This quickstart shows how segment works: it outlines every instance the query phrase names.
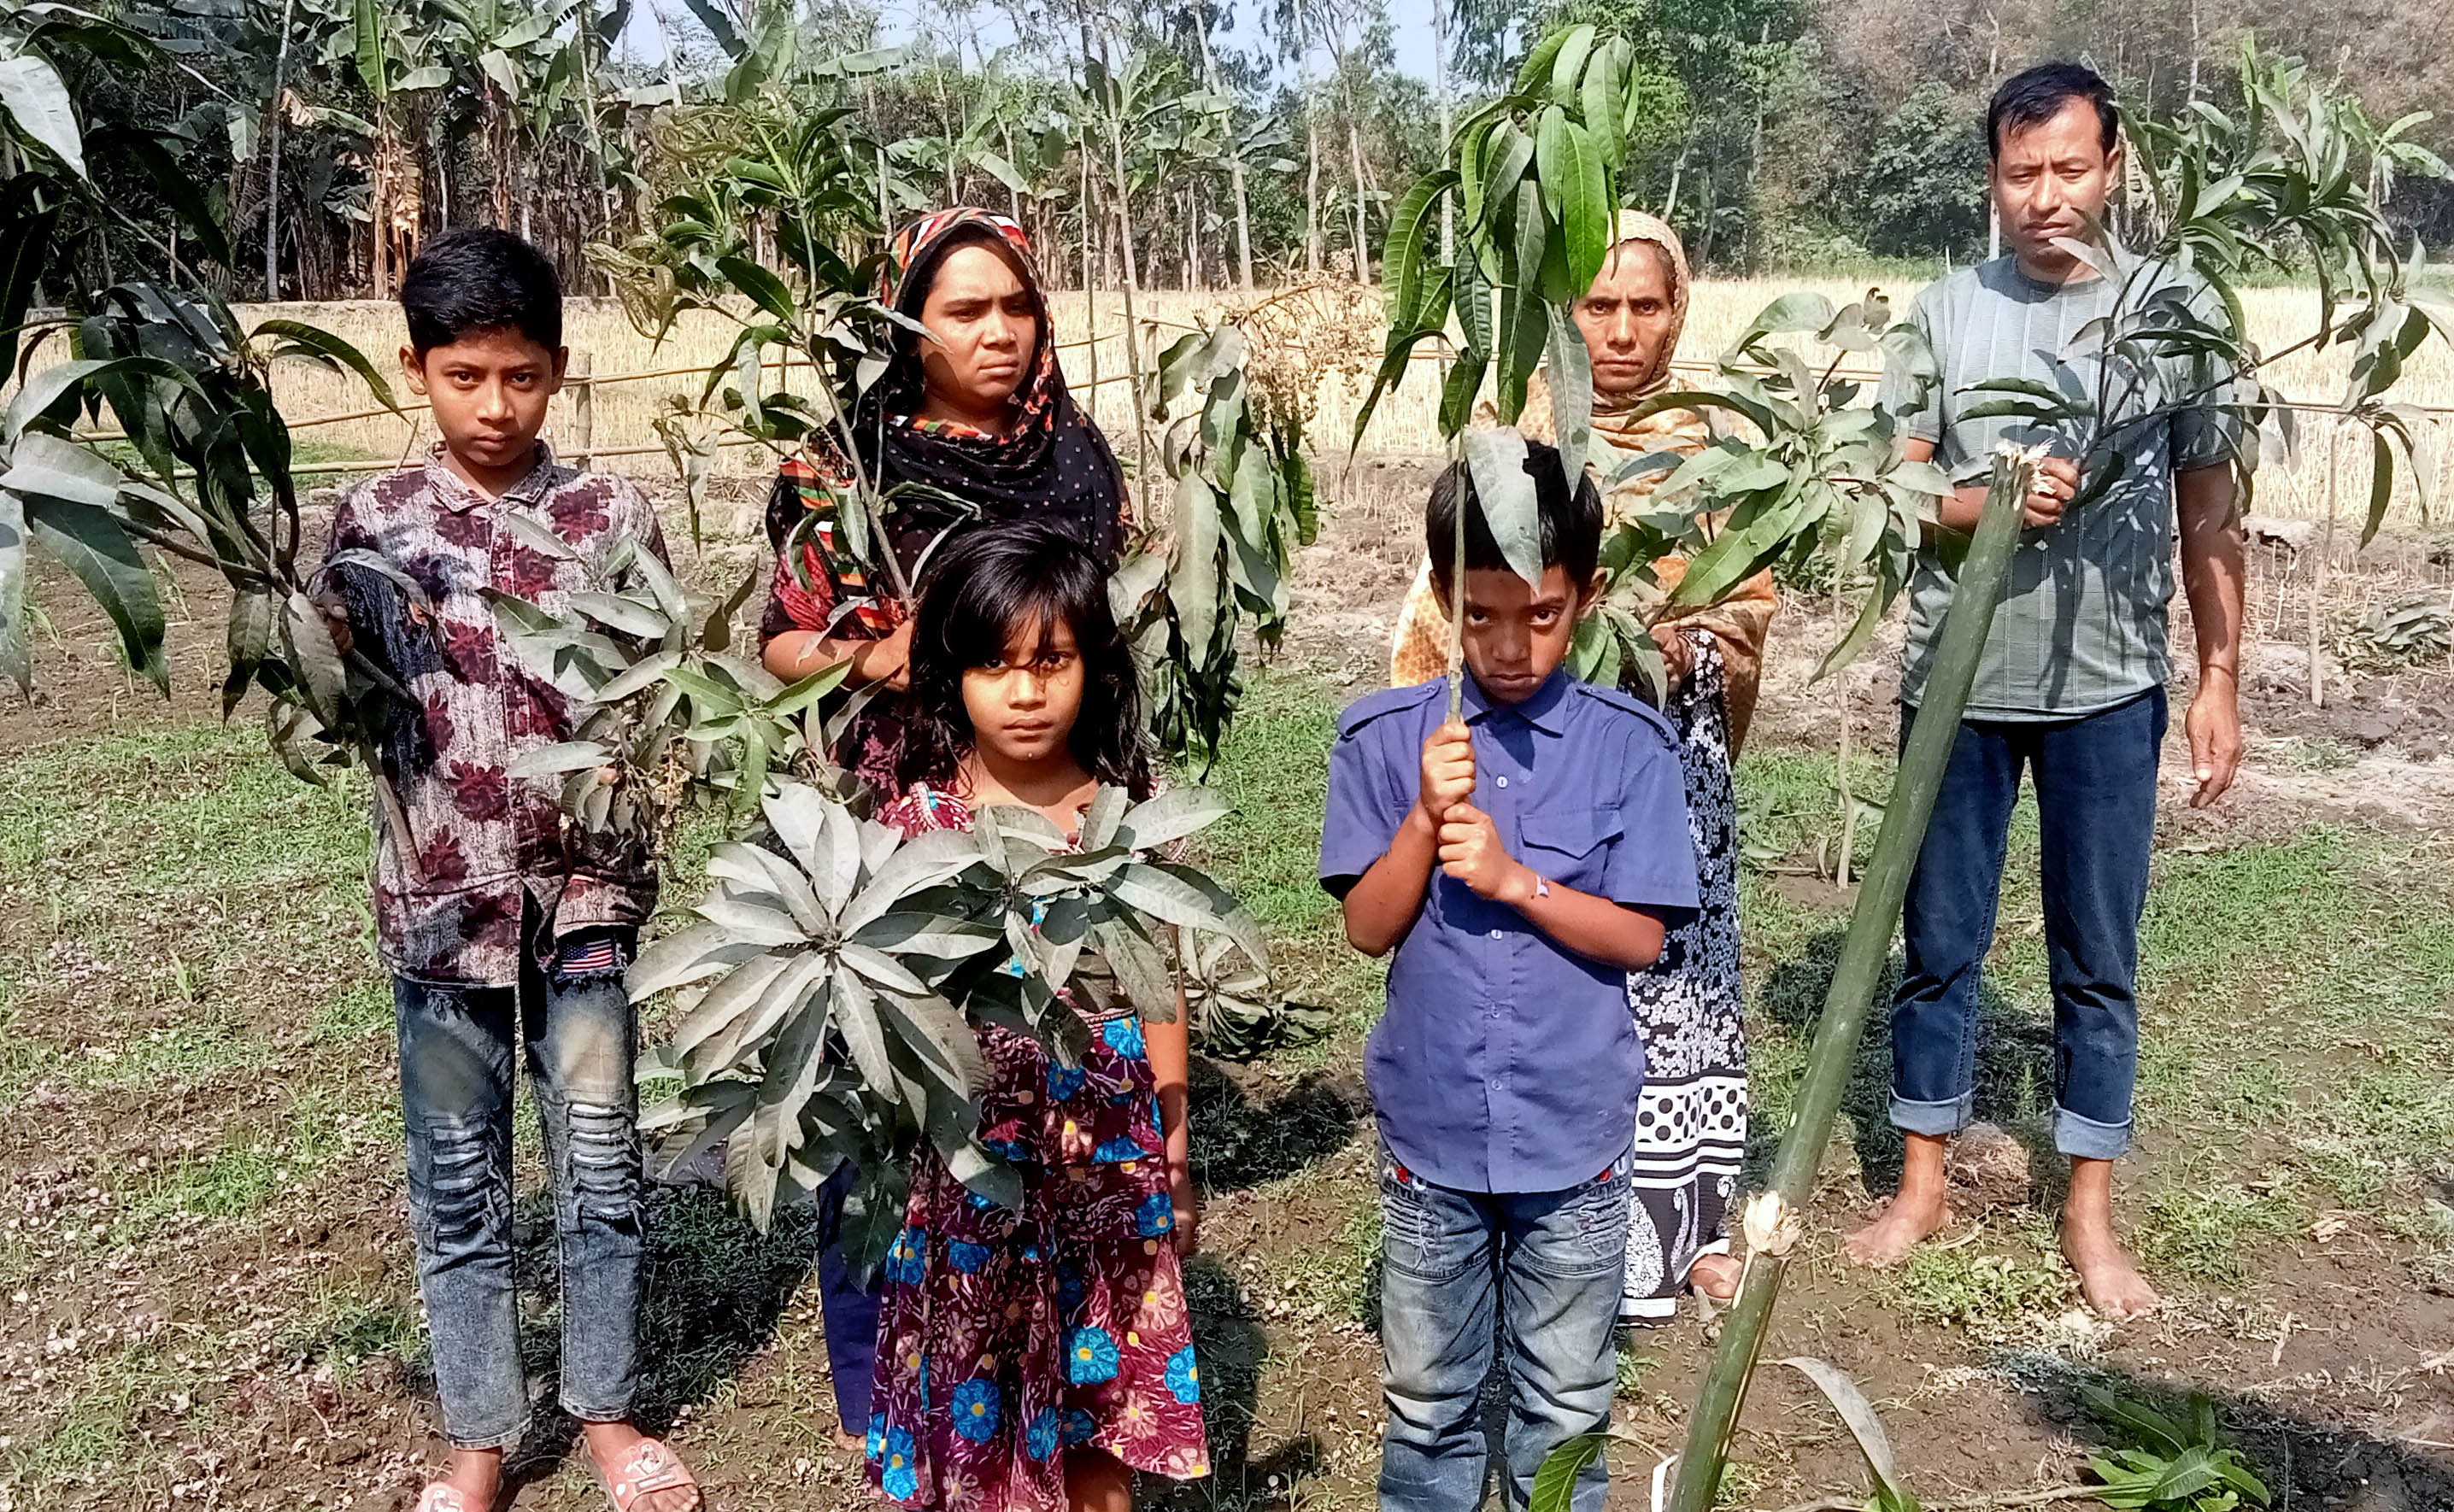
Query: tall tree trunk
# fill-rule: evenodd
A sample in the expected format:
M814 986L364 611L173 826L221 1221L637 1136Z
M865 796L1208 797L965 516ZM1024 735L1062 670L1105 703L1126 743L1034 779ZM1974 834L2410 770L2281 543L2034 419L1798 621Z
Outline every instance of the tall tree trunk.
M601 119L601 101L598 90L595 54L598 46L593 0L580 0L578 14L579 30L580 85L598 203L597 236L607 242L614 241L616 202L610 176ZM601 289L608 296L614 291L610 273L599 271Z
M1243 290L1250 294L1255 288L1250 240L1248 199L1239 130L1232 110L1226 123L1231 190L1235 202L1239 280ZM1205 87L1215 94L1221 90L1209 35L1207 14L1197 17Z
M1448 35L1449 7L1453 0L1432 0L1435 50L1436 93L1439 118L1440 139L1444 154L1453 132L1453 109L1449 76ZM1442 261L1450 263L1454 258L1452 195L1442 195L1441 201L1440 245Z
M284 0L268 111L268 159L265 217L265 297L268 303L280 302L279 267L279 226L278 213L287 65L290 50L294 0Z
M1347 129L1350 166L1354 183L1353 235L1355 276L1358 281L1369 282L1372 274L1367 224L1366 200L1367 183L1359 143L1359 131L1351 87L1348 92L1348 111Z
M1126 358L1131 380L1129 408L1135 418L1136 459L1136 480L1139 486L1141 518L1146 523L1150 517L1150 474L1148 439L1141 396L1141 366L1135 300L1138 280L1130 202L1130 182L1120 123L1113 111L1107 118L1115 178L1116 225L1123 261L1122 291L1124 300Z
M1307 271L1317 276L1322 271L1323 250L1320 219L1320 150L1318 124L1312 92L1308 52L1302 67L1300 101L1305 113L1306 130L1306 187L1305 252Z
M377 99L376 108L374 156L372 175L370 279L372 298L383 299L392 293L389 260L391 165L398 150L393 138L395 129L388 101Z

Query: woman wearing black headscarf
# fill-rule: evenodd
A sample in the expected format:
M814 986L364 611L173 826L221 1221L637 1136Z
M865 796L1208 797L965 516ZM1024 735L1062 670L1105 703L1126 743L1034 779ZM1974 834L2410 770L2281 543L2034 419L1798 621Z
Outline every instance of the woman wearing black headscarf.
M893 507L886 531L907 582L915 578L933 546L951 530L1025 517L1063 529L1112 563L1121 547L1127 491L1105 436L1076 406L1059 368L1045 296L1022 229L1012 219L977 209L958 208L934 213L898 232L891 244L880 301L928 327L931 339L901 332L891 368L861 402L853 422L861 465L882 491L902 484L924 485L936 494L906 493ZM849 657L849 686L902 685L908 640L907 608L871 565L842 550L836 527L838 459L795 457L785 463L771 498L766 524L779 565L762 627L765 665L787 682ZM877 746L893 737L872 725L866 749L851 753L863 772L879 766ZM785 554L788 543L799 547L799 571Z
M853 419L859 465L881 491L907 483L936 490L896 499L885 529L905 581L914 584L936 542L952 530L1026 517L1066 530L1112 565L1122 544L1127 491L1105 436L1076 407L1059 368L1044 294L1022 230L1013 220L978 209L954 209L931 214L895 236L879 300L929 328L931 340L902 332L889 370L862 400ZM875 582L879 565L843 549L837 527L839 500L854 468L838 450L788 459L771 494L766 527L779 559L761 627L764 666L788 683L849 658L848 686L905 686L910 610L889 581ZM837 1244L828 1242L819 1257L821 1301L841 1425L855 1442L869 1425L877 1299L855 1284ZM835 755L884 793L893 794L903 711L883 700L863 711ZM835 1231L852 1175L842 1171L820 1192L821 1227Z

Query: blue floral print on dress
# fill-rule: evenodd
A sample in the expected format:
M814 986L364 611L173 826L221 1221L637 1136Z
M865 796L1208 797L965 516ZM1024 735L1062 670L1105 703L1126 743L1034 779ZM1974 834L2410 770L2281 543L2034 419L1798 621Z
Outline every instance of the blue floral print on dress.
M887 1419L883 1412L876 1412L872 1415L866 1438L865 1448L866 1457L873 1462L879 1461L883 1457Z
M889 1280L909 1284L920 1284L924 1279L925 1231L915 1227L908 1227L899 1233L889 1256L887 1268Z
M996 1433L1000 1418L999 1393L995 1383L985 1379L973 1379L956 1387L953 1393L951 1410L954 1429L960 1436L973 1442L985 1442Z
M1082 1326L1073 1330L1069 1337L1067 1350L1068 1382L1077 1385L1100 1384L1114 1379L1119 1370L1119 1353L1115 1339L1103 1329L1094 1326Z
M1200 1399L1199 1376L1193 1347L1189 1345L1171 1355L1166 1364L1165 1379L1169 1390L1178 1403L1189 1404L1198 1403Z
M1130 1059L1140 1059L1146 1056L1146 1044L1138 1020L1129 1016L1110 1020L1103 1025L1101 1032L1104 1041L1110 1048Z
M1089 1412L1080 1408L1073 1408L1066 1413L1063 1433L1063 1442L1070 1447L1092 1442L1096 1433L1096 1423Z
M1062 1425L1060 1415L1056 1407L1043 1407L1026 1428L1025 1439L1026 1451L1032 1459L1041 1461L1049 1460L1059 1446Z
M1080 1066L1066 1067L1052 1060L1047 1066L1046 1075L1047 1095L1052 1103L1062 1103L1072 1098L1080 1091L1087 1079L1087 1072Z
M919 1491L915 1460L915 1447L913 1436L908 1429L897 1426L888 1430L884 1446L884 1458L881 1472L881 1487L889 1497L901 1502L912 1501Z
M1136 1229L1144 1238L1155 1238L1172 1231L1175 1226L1173 1197L1165 1193L1154 1193L1143 1200L1136 1211Z
M987 1263L993 1253L988 1246L961 1241L954 1241L948 1246L948 1260L955 1270L967 1274L978 1273Z
M1095 1162L1104 1164L1121 1164L1149 1158L1152 1153L1130 1137L1119 1137L1103 1143L1095 1149L1093 1157Z

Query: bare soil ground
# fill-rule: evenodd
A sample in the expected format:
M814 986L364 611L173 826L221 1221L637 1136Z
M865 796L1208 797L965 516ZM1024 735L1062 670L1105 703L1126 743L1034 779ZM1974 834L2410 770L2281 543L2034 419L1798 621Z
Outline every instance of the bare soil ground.
M2089 1385L2162 1402L2201 1390L2283 1505L2409 1512L2454 1503L2454 872L2441 838L2454 795L2454 681L2443 661L2390 674L2326 669L2329 707L2306 705L2309 544L2259 548L2248 771L2212 812L2186 811L2177 728L2144 950L2141 1150L2122 1170L2132 1234L2173 1303L2154 1323L2111 1331L2085 1316L2053 1251L2054 1172L2042 1142L2053 1074L2031 812L2021 815L1984 1007L1980 1114L2002 1129L1981 1209L1900 1273L1867 1277L1838 1260L1838 1238L1895 1179L1900 1148L1881 1118L1889 1045L1870 1033L1766 1357L1823 1356L1863 1383L1926 1503L2011 1505L2075 1483L2109 1433L2081 1400ZM0 1508L406 1506L439 1443L405 1224L389 996L369 948L362 793L300 786L268 758L248 709L225 727L211 686L221 604L210 585L181 577L170 702L129 683L91 609L46 581L36 703L0 710ZM1337 506L1300 567L1290 645L1263 674L1219 777L1242 809L1210 854L1273 930L1292 992L1336 1011L1322 1044L1197 1071L1196 1147L1207 1187L1203 1258L1191 1269L1217 1475L1166 1496L1177 1507L1369 1506L1378 1457L1377 1208L1359 1054L1378 979L1344 948L1311 878L1324 750L1336 706L1378 685L1389 615L1414 570L1428 460L1375 457L1325 481ZM693 1458L719 1509L861 1505L858 1469L837 1452L804 1223L757 1237L702 1188L656 1193L648 1416ZM1778 620L1765 706L1740 778L1750 846L1745 923L1760 1155L1777 1144L1845 915L1835 749L1846 699L1851 792L1879 801L1889 785L1891 648L1879 647L1838 683L1809 684L1833 611L1802 595ZM1831 1413L1793 1372L1767 1368L1749 1402L1727 1502L1769 1509L1863 1495L1864 1470ZM551 1221L523 1120L527 1337L542 1411L518 1462L522 1508L603 1504L550 1405L556 1314ZM1674 1450L1713 1326L1694 1314L1631 1338L1621 1359L1622 1424L1663 1455ZM2446 590L2427 540L2336 555L2321 627L2379 603ZM688 572L703 587L735 580L758 548L727 533ZM1643 1506L1654 1453L1622 1451L1614 1505Z

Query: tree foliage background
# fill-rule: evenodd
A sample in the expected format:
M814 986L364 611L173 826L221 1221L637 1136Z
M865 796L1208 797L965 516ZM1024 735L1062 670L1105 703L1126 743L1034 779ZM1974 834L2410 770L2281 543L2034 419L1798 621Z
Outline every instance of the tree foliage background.
M1637 109L1613 185L1626 201L1667 212L1702 266L1719 270L1826 267L1874 256L1964 260L1986 251L1981 119L1985 95L2007 73L2043 58L2082 58L2113 78L2128 101L2169 113L2195 92L2224 104L2241 33L2312 63L2386 121L2415 109L2438 114L2414 139L2443 152L2454 143L2454 22L2431 9L2364 0L2323 6L2277 0L1999 0L1939 8L1913 0L930 0L892 15L861 0L129 0L113 16L162 44L137 67L98 68L69 83L89 123L112 122L130 151L96 153L103 188L131 217L67 237L44 290L53 302L190 257L176 200L192 194L230 229L233 267L196 269L235 299L382 294L420 238L454 223L505 223L551 249L578 290L605 289L584 249L628 242L659 225L658 207L739 149L750 123L846 106L870 140L856 191L881 221L954 199L992 204L1026 221L1059 284L1113 288L1218 288L1318 271L1369 271L1398 192L1438 160L1441 129L1499 90L1532 38L1563 20L1593 20L1632 39ZM2454 235L2454 190L2418 183L2393 208L2404 226L2433 241ZM1437 23L1445 75L1422 80L1398 70L1396 36ZM0 30L24 36L42 11L0 8Z

